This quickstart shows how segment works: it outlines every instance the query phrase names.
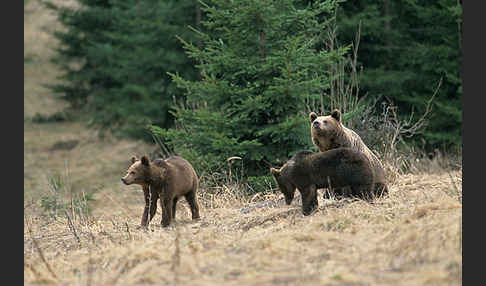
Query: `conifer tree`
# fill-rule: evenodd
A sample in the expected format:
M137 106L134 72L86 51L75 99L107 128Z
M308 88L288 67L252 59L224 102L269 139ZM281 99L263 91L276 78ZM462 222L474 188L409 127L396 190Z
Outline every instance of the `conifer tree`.
M455 0L424 1L410 0L389 1L349 0L340 5L337 18L339 28L337 37L344 42L352 41L357 26L361 22L361 36L358 60L363 67L363 76L360 81L361 93L373 97L391 100L398 108L398 113L407 119L413 111L417 119L423 112L442 78L442 83L438 92L432 103L433 107L425 131L416 138L420 142L424 140L427 148L461 146L462 106L462 91L461 72L462 4Z
M67 28L54 33L60 43L57 56L54 60L64 72L59 83L51 86L52 90L68 101L76 108L86 107L91 113L93 125L114 130L119 134L152 139L143 126L150 123L166 127L172 126L173 121L169 111L174 99L182 95L169 78L167 72L178 72L186 78L196 78L196 73L192 63L184 53L182 47L175 36L179 35L189 39L193 38L192 32L185 26L195 23L196 15L195 2L191 0L176 1L172 0L159 1L119 0L77 0L79 7L49 6L58 12L59 20Z
M325 94L329 87L329 66L346 52L346 48L335 49L332 53L320 48L337 5L335 1L315 1L307 6L292 0L254 0L230 1L214 0L211 5L202 4L206 17L202 23L203 31L196 31L202 45L198 46L184 38L180 37L188 56L194 60L201 76L200 80L192 80L177 73L170 73L174 82L184 91L187 101L180 103L174 114L176 118L176 129L164 130L155 126L151 130L177 152L187 157L199 167L214 167L233 156L241 157L245 172L250 176L266 175L270 165L284 163L294 152L312 147L308 127L308 107L315 102L329 103Z

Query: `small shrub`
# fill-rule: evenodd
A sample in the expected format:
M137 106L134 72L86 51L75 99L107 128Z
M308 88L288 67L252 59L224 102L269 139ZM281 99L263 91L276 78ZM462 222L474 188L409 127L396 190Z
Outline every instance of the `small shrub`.
M92 213L92 208L88 203L94 201L93 194L88 194L84 193L78 194L69 194L70 198L68 198L68 187L60 175L56 174L47 177L48 183L51 191L40 198L40 206L44 215L55 218L60 215L64 215L66 211L70 214L75 214L75 215L88 217Z
M40 205L44 213L45 213L52 217L57 217L58 211L62 209L61 196L60 192L63 188L63 184L59 175L54 175L47 178L49 187L51 192L41 197Z
M70 202L56 194L52 195L46 195L42 196L40 204L42 209L44 213L51 217L57 217L58 215L62 215L64 210L68 211L70 213L74 213L79 216L87 216L91 215L92 209L88 202L94 201L93 194L87 194L79 195L75 198L73 198Z
M62 112L57 112L51 115L45 115L38 113L35 114L32 119L32 122L37 123L46 123L59 122L63 122L68 121L72 119L72 116L68 113L64 111L60 111Z
M261 176L251 176L247 178L248 189L248 193L249 195L261 192L263 192L276 188L276 185L274 180L272 176L270 175L263 175Z

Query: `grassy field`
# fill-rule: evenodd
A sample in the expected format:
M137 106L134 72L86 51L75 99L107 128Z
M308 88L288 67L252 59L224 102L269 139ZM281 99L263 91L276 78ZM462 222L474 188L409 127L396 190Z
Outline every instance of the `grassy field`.
M210 197L201 190L199 197L202 219L196 222L190 221L190 212L185 202L179 205L177 222L166 230L160 227L160 212L147 230L137 229L142 209L141 197L131 201L120 198L117 193L127 192L122 186L103 191L106 198L103 207L98 207L96 216L70 215L70 220L62 213L53 218L26 215L24 222L24 281L26 285L45 283L72 285L142 285L150 284L169 285L460 285L462 272L461 210L462 206L458 199L459 194L453 183L460 185L460 172L447 174L408 175L401 177L398 183L392 186L390 196L371 204L361 201L342 202L320 199L319 211L308 217L302 217L298 201L287 207L281 202L273 207L260 208L246 214L241 214L240 209L252 203L248 199L232 196L230 189L222 186L219 194ZM273 198L270 193L265 199Z
M62 110L66 105L41 85L54 82L59 73L48 60L56 43L46 31L59 28L54 16L34 0L25 3L24 16L24 285L344 285L462 285L462 168L447 168L439 161L417 162L417 170L429 170L396 175L390 183L390 195L371 204L358 200L340 201L319 197L319 210L311 216L303 217L298 199L287 207L279 195L271 191L254 197L239 196L241 185L224 184L215 190L200 189L198 195L202 220L191 222L189 208L184 199L179 203L176 223L167 229L160 228L160 207L148 230L138 229L143 208L143 199L140 187L123 185L119 180L128 166L129 156L147 154L156 148L140 141L121 140L108 136L102 141L94 130L86 128L85 122L73 121L39 124L31 120L37 113L49 115ZM241 209L266 200L276 200L275 204L242 214Z

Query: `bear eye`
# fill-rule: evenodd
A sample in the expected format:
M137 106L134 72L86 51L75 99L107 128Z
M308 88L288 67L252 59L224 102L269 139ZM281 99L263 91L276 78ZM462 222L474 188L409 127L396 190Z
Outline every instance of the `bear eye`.
M131 170L130 175L134 175L135 173L136 172L132 171Z
M324 124L328 124L328 121L326 120L323 121Z

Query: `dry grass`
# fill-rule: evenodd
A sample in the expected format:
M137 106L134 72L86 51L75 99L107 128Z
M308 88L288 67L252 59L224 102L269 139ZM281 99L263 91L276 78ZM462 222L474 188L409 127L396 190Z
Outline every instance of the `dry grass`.
M160 227L160 209L147 230L138 229L143 207L142 191L136 186L123 186L119 179L125 170L131 155L148 153L154 147L143 143L109 138L101 142L95 131L86 129L81 122L70 122L37 124L24 120L24 285L31 285L346 285L462 285L462 170L451 172L437 165L432 173L418 172L406 174L394 173L389 197L380 199L373 204L360 201L341 202L319 198L319 210L311 216L302 217L299 200L287 207L281 200L243 214L240 209L261 201L276 199L278 195L270 193L251 198L244 197L237 192L241 186L223 185L215 195L203 189L198 193L202 219L196 222L191 221L189 207L183 199L178 205L176 224L166 229ZM47 60L53 39L39 28L56 28L54 16L49 14L34 0L29 0L24 15L24 56L32 58L24 64L24 117L28 118L36 113L51 114L62 109L63 105L39 85L54 80L58 72ZM54 216L46 216L39 204L39 197L49 194L51 186L48 179L60 175L64 183L60 196L68 200L73 193L94 193L93 213L89 216L79 215L67 207ZM69 149L53 149L57 142L78 141Z
M102 141L96 132L85 127L84 123L78 122L48 123L38 124L26 122L24 126L24 189L25 199L35 199L48 190L48 178L59 175L74 193L83 191L91 193L119 184L121 176L128 166L130 157L134 155L148 154L154 147L140 141L130 141L107 137ZM71 150L53 149L52 147L61 142L66 142L75 140L79 143Z
M60 216L56 219L26 214L24 221L24 281L27 286L44 283L79 285L91 282L97 285L177 284L184 285L303 285L460 285L462 273L462 233L461 219L462 204L454 190L452 180L460 187L462 172L432 174L402 176L391 188L390 196L370 204L359 200L342 203L321 198L319 211L308 217L302 216L298 201L287 207L281 203L274 207L258 208L247 214L241 214L241 208L247 206L246 198L210 197L201 190L199 195L202 219L196 222L190 221L190 212L185 200L178 205L178 217L176 223L167 229L160 228L160 211L155 217L148 230L137 229L142 210L141 194L136 194L141 199L128 203L117 196L125 191L121 184L105 194L107 198L91 218L74 217L72 230L66 217Z

